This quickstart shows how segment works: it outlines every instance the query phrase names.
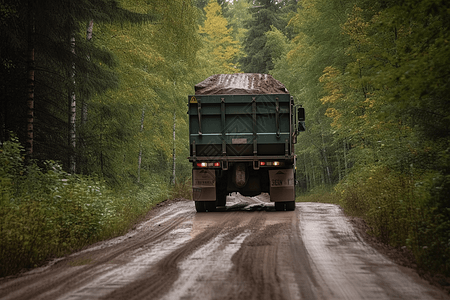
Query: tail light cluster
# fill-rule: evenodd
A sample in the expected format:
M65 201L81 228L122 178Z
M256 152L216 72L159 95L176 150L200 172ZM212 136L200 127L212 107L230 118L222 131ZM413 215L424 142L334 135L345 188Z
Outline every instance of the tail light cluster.
M196 167L203 168L219 168L222 166L221 162L197 162L196 165ZM284 164L284 162L276 161L260 161L260 166L263 167L272 167L283 166Z
M197 161L196 166L202 168L211 167L209 168L214 167L221 167L221 163L219 162L198 162Z
M284 162L274 161L261 161L260 164L260 166L264 167L265 166L280 166L284 165Z

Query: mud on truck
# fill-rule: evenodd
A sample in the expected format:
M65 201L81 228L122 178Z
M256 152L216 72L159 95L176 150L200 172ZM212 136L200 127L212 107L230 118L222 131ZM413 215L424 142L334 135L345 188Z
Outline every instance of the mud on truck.
M254 196L264 193L270 194L270 201L274 203L277 211L295 210L295 169L296 159L294 148L298 133L305 130L305 108L295 106L293 99L283 84L267 74L245 73L247 74L222 74L211 76L195 86L195 95L188 95L189 134L190 150L189 161L193 163L192 178L193 198L197 212L215 211L217 206L226 206L226 198L229 193L238 192L245 196Z

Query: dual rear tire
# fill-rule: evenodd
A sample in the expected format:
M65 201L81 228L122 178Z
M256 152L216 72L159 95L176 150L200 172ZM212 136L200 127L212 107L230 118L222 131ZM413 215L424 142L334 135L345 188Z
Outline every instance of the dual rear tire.
M276 211L294 211L295 209L295 201L288 201L286 202L275 202L275 207Z
M195 201L195 205L197 213L198 212L211 212L216 211L216 201Z
M216 201L195 201L195 205L197 213L198 212L211 212L216 211L216 207L225 206L226 206L226 200L227 194L224 192L220 192L218 191L216 195Z

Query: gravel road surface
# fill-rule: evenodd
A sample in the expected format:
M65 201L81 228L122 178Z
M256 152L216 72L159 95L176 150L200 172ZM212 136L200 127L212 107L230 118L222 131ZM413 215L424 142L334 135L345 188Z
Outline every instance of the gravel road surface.
M297 203L296 211L277 212L268 200L268 196L248 197L234 194L227 199L227 207L212 213L196 213L193 202L188 200L170 201L159 206L150 212L145 220L126 235L96 244L86 249L14 278L0 279L0 299L184 299L259 299L450 299L444 292L430 285L410 269L398 266L365 243L338 206L329 204L311 203Z

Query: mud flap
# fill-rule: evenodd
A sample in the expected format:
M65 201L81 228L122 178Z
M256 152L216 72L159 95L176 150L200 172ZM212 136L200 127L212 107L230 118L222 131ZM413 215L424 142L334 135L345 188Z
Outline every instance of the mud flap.
M193 199L195 201L216 201L216 186L215 169L194 169L192 175Z
M294 169L279 169L277 170L269 170L270 188L270 201L274 202L295 201L294 174Z

